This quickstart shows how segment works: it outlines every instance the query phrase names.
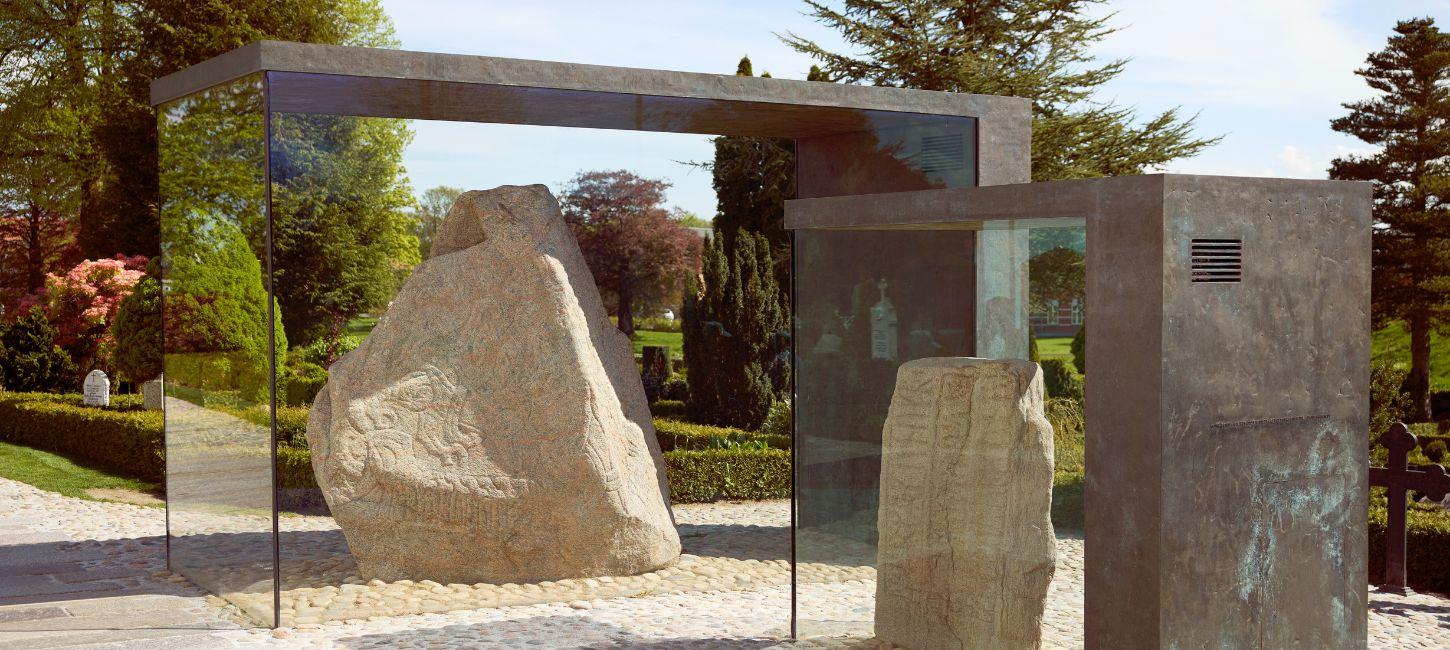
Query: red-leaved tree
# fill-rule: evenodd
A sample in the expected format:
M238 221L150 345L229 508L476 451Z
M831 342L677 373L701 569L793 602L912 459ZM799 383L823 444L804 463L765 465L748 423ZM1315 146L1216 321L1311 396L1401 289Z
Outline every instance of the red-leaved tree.
M41 290L21 300L21 309L38 306L58 331L55 343L69 354L78 367L84 370L101 366L108 368L115 343L111 326L121 302L142 278L147 260L145 256L126 256L118 254L114 259L83 260L63 275L48 274Z
M560 198L562 208L599 289L609 303L611 298L619 329L627 334L634 333L633 313L641 305L674 305L678 300L686 278L698 270L701 239L672 219L664 204L664 192L670 186L666 181L643 178L626 170L581 172L566 186Z
M0 314L9 318L16 314L16 308L21 299L42 289L47 274L63 271L76 263L80 256L73 224L65 215L43 209L33 203L22 209L0 209Z

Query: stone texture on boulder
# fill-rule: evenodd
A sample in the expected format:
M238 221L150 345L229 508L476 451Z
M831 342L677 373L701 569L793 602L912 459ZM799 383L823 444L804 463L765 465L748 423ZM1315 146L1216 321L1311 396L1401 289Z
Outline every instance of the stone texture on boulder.
M1046 595L1055 567L1055 543L1050 514L1053 467L1053 432L1044 414L1042 373L1036 364L1027 361L962 358L928 358L901 365L883 434L879 516L878 574L875 627L877 639L915 650L1039 648Z
M438 230L429 257L410 276L374 330L357 349L335 362L310 414L307 433L317 480L364 579L428 579L441 583L521 583L577 577L638 574L672 564L680 552L661 455L628 338L612 326L591 275L554 197L541 184L468 192L459 197Z

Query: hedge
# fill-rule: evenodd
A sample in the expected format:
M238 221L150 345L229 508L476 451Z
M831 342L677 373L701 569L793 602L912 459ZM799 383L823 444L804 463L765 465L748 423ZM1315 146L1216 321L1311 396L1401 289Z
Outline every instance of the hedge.
M118 395L112 397L112 405L107 408L81 406L81 396L76 394L22 393L0 392L0 440L64 454L88 461L121 474L153 482L164 481L163 412L142 410L139 395Z
M277 448L276 465L276 476L278 484L281 488L313 488L317 487L308 449L283 444L279 444Z
M1450 533L1450 517L1436 506L1412 504L1407 513L1406 576L1410 587L1424 591L1450 593ZM1371 507L1369 513L1369 561L1368 570L1370 582L1374 584L1383 580L1387 509L1381 496Z
M791 440L790 436L763 434L735 428L702 425L655 417L654 422L657 437L660 443L662 451L708 449L716 445L722 440L737 443L763 443L771 449L791 449Z
M663 453L673 503L701 503L724 499L752 500L789 498L791 494L791 452L775 449L761 450L677 450Z
M752 500L789 498L791 487L790 452L772 449L768 450L675 450L663 454L673 503L698 503L726 499ZM277 449L277 476L279 485L284 488L312 488L316 486L309 450L288 445L279 445Z

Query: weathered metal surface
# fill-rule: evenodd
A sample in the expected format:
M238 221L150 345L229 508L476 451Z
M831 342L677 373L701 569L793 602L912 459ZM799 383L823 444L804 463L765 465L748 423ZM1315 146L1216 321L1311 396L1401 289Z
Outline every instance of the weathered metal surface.
M1362 648L1366 645L1366 449L1362 439L1368 420L1370 253L1370 190L1364 184L1282 180L1168 176L1164 189L1162 295L1161 456L1160 563L1157 639L1153 647L1285 647ZM1235 283L1193 283L1191 240L1202 238L1242 240L1242 280ZM1104 633L1089 620L1089 642L1105 643ZM1089 414L1088 435L1104 430ZM1103 269L1108 274L1145 270ZM1088 380L1088 404L1096 396Z
M816 230L940 230L992 228L995 221L1083 218L1088 230L1087 356L1094 367L1086 384L1086 640L1089 648L1290 647L1364 648L1366 641L1366 461L1362 435L1368 421L1370 187L1361 183L1168 175L1146 176L817 199L787 203L787 227ZM1192 240L1205 238L1242 240L1239 282L1193 282Z

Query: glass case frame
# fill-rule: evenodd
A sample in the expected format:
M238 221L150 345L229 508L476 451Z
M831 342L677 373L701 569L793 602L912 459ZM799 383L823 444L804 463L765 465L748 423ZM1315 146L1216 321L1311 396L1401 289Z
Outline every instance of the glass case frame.
M168 558L173 569L238 605L261 625L286 626L281 596L286 575L286 520L278 517L282 498L277 439L279 353L285 352L277 304L289 290L276 279L273 222L278 174L288 172L277 125L289 116L349 119L419 119L763 137L791 142L797 158L797 198L826 197L1026 181L1030 135L1029 103L1020 99L794 81L263 41L243 47L154 82L151 100L158 107L162 160L164 252L178 254L201 232L240 231L264 277L265 308L247 315L248 327L265 334L266 350L255 359L233 360L229 389L240 401L219 406L195 395L217 369L207 343L167 338L168 382ZM203 471L189 462L186 447L194 439L230 453L231 469ZM258 485L225 497L185 489L184 482L195 474L201 484L220 484L230 475ZM165 268L170 306L186 305L189 272L185 264ZM218 107L200 100L239 86L249 89L248 104ZM187 429L186 410L196 404L206 415L251 412L249 421L230 416ZM214 517L246 517L245 536L219 528ZM229 248L214 241L203 255L225 255ZM215 174L186 176L201 161ZM216 128L241 136L218 141ZM227 285L220 294L252 291ZM239 164L250 164L245 179L236 171Z

